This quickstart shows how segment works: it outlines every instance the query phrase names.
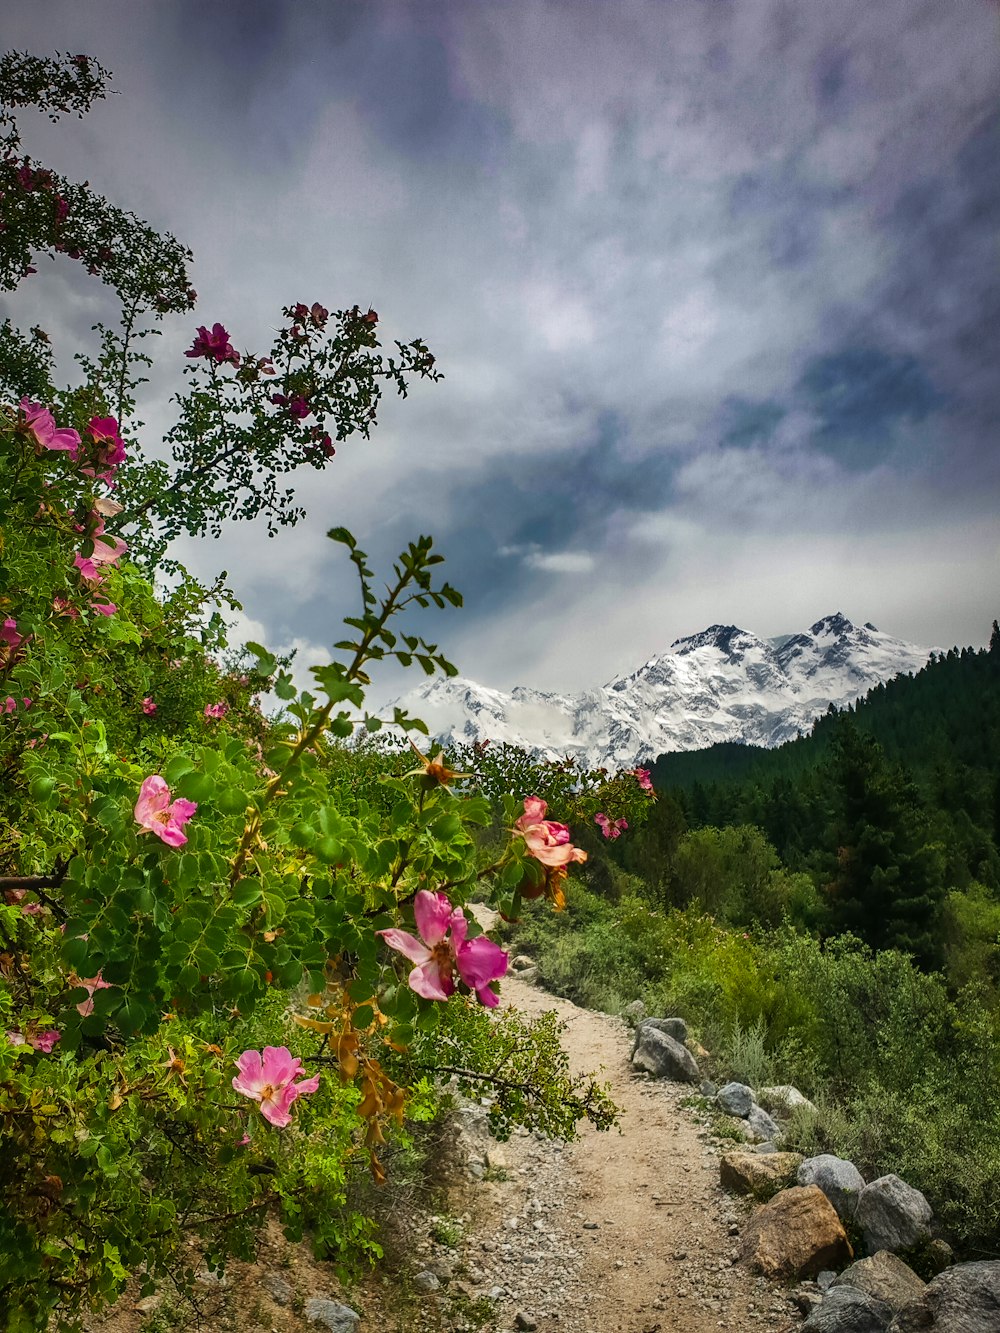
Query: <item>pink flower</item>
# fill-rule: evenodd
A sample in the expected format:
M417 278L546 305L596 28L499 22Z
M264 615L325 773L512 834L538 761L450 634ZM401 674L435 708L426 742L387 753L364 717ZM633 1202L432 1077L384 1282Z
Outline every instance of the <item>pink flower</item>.
M71 429L58 429L50 410L37 403L32 403L25 397L20 403L20 409L24 416L24 424L39 446L51 450L63 450L69 452L71 458L76 461L80 440L79 433Z
M88 990L88 998L76 1006L77 1010L81 1016L86 1017L92 1013L94 1006L93 994L98 990L110 988L110 983L104 982L100 970L94 978L80 980L78 984Z
M90 610L101 615L109 617L116 614L117 609L116 604L108 602L100 602L92 601L90 604Z
M605 839L617 839L628 827L627 819L610 820L604 813L597 813L594 818L601 830Z
M274 1126L283 1127L291 1123L290 1106L300 1095L314 1093L319 1087L320 1078L319 1074L296 1083L292 1081L301 1073L301 1060L293 1057L287 1048L266 1046L263 1051L249 1050L243 1052L236 1062L240 1074L232 1080L232 1087L243 1095L259 1102L262 1115Z
M102 583L104 576L101 566L115 564L127 550L127 545L121 538L105 536L99 531L93 534L93 552L87 558L78 553L74 558L74 564L83 579L95 584Z
M205 326L198 326L197 335L191 348L184 353L191 358L203 357L219 363L230 362L237 367L240 363L240 357L230 342L230 335L221 323L215 323L210 334Z
M638 767L630 771L635 777L641 789L650 792L654 791L649 769Z
M543 819L548 805L540 798L532 796L524 800L524 814L514 823L514 831L524 839L529 854L548 867L565 867L571 862L584 862L587 858L587 853L571 844L569 830L566 825Z
M17 623L15 619L8 617L0 625L0 643L7 644L11 649L16 649L23 641L22 637L17 631Z
M56 595L53 600L53 610L59 615L75 619L79 617L79 611L66 599L61 596Z
M8 714L9 714L17 710L17 703L15 699L10 696L7 696L3 706L3 711Z
M447 1000L456 989L454 975L456 969L462 982L474 991L483 1006L494 1007L500 1001L488 984L505 976L509 956L492 941L483 936L467 941L467 924L462 908L453 908L445 894L419 890L414 900L414 916L420 939L396 928L377 932L388 944L415 964L408 978L409 987L426 999Z
M45 1030L28 1036L28 1042L35 1049L49 1054L55 1045L61 1038L61 1034L56 1030Z
M149 715L155 714L157 710L157 706L151 697L145 697L142 702L142 710L144 714Z
M44 909L43 904L33 901L22 905L21 910L24 915L35 916L41 914Z
M112 417L103 418L93 417L88 424L88 434L95 447L95 462L105 470L100 472L94 467L86 467L80 470L86 475L96 477L109 483L113 480L116 469L126 458L124 443L120 436L118 420Z
M209 719L218 720L224 717L229 712L229 706L227 702L223 701L216 702L218 703L206 705L204 709L204 716Z
M134 811L134 817L144 830L152 832L169 846L180 847L188 841L181 828L197 810L197 804L182 798L170 802L170 791L164 779L157 774L144 779Z
M25 1038L21 1032L13 1030L8 1030L5 1034L10 1045L17 1046L23 1046L25 1043Z

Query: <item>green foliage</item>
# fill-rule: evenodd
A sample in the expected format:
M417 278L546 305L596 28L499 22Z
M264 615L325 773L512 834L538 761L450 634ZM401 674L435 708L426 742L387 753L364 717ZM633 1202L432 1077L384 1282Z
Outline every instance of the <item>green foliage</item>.
M401 551L383 593L355 537L335 527L360 583L360 605L331 661L312 665L309 690L263 644L228 653L222 609L239 605L221 577L208 588L170 561L171 590L159 595L147 573L170 535L214 530L224 513L281 525L299 517L274 479L303 463L322 467L336 439L371 431L383 382L404 393L411 376L438 378L419 339L382 358L372 312L289 306L270 365L234 352L222 327L199 333L190 385L174 432L176 472L146 463L118 432L134 411L151 317L191 306L183 249L90 193L18 157L17 108L84 112L105 90L107 73L83 56L49 60L13 54L0 61L0 119L8 149L0 167L11 222L0 235L0 280L13 286L36 249L80 258L121 296L122 330L100 328L100 353L77 356L84 382L54 393L46 337L5 326L0 445L0 1330L67 1328L116 1297L133 1271L191 1286L191 1237L211 1267L253 1252L254 1236L270 1211L294 1240L308 1232L317 1251L348 1259L379 1257L372 1223L356 1202L358 1176L409 1150L413 1126L437 1114L439 1075L490 1099L497 1133L524 1124L569 1138L580 1118L606 1129L614 1112L602 1087L569 1075L554 1020L495 1019L459 995L446 1005L416 994L411 966L379 934L412 922L417 895L443 892L458 910L474 889L509 907L517 887L544 875L510 821L485 858L479 831L491 820L489 802L434 758L351 739L389 724L426 731L420 720L365 711L370 669L386 658L453 675L445 654L397 618L461 603L426 535ZM236 1059L282 1046L305 1065L297 1101L280 1104L275 1086L235 1087ZM433 955L439 993L467 992L459 948L503 971L503 956L452 916L450 942ZM275 722L262 716L256 695L271 688L285 707ZM475 986L484 1005L496 999L487 982Z

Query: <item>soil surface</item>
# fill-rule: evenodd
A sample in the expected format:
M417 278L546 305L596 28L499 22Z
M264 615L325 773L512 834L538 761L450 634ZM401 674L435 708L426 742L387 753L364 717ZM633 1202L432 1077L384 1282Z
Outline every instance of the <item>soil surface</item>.
M685 1103L693 1089L635 1073L629 1061L631 1034L622 1019L579 1008L510 975L503 986L503 1001L532 1016L554 1009L565 1024L563 1043L575 1073L598 1071L621 1110L620 1131L598 1133L584 1125L579 1139L568 1146L522 1130L502 1145L487 1136L483 1109L467 1104L456 1113L451 1160L434 1197L406 1199L386 1235L387 1263L355 1288L341 1288L328 1265L315 1261L307 1247L287 1244L276 1226L265 1236L257 1265L232 1264L221 1284L207 1272L200 1286L197 1310L168 1296L141 1303L125 1297L107 1318L89 1324L90 1333L165 1333L172 1329L238 1330L242 1333L304 1333L330 1326L309 1319L316 1298L342 1302L361 1314L356 1333L503 1333L516 1329L553 1333L741 1333L746 1330L786 1333L800 1322L788 1292L750 1274L734 1260L747 1205L726 1195L718 1185L718 1158L724 1147L713 1139L705 1116Z

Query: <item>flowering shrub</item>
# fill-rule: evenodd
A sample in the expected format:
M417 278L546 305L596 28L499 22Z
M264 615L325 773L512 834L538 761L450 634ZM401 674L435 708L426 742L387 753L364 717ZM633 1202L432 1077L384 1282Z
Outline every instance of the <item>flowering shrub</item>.
M558 880L583 854L533 796L487 857L475 837L492 813L473 780L433 757L409 771L395 758L357 760L361 789L342 744L360 728L374 736L386 720L407 731L424 727L400 713L383 720L364 707L370 669L384 658L454 673L436 645L392 626L414 608L460 606L460 594L436 576L441 559L425 536L403 550L380 598L366 556L346 529L332 529L358 576L361 603L332 661L312 666L312 687L299 689L283 661L258 644L227 657L221 607L237 605L221 581L205 589L174 563L172 589L157 594L149 575L170 535L214 531L224 514L293 523L301 512L275 487L278 474L329 463L335 439L370 434L383 381L404 393L410 376L438 377L420 340L379 355L376 312L291 304L270 358L237 353L223 324L199 326L189 353L190 390L178 399L174 473L142 459L131 427L141 322L194 304L178 247L19 156L13 109L34 101L55 113L86 109L107 76L84 56L55 62L8 56L0 64L3 188L20 191L11 229L0 233L0 276L22 277L39 247L83 259L123 295L122 333L100 329L100 357L79 356L85 382L57 392L43 340L5 328L0 425L0 764L0 1161L0 1327L7 1333L71 1324L78 1314L115 1298L132 1271L191 1283L190 1235L215 1267L229 1254L251 1255L253 1233L273 1207L292 1238L309 1227L318 1250L379 1252L368 1223L350 1210L350 1177L361 1162L382 1179L381 1146L433 1111L436 1070L491 1093L496 1125L537 1124L569 1136L582 1117L606 1127L612 1109L598 1085L569 1077L551 1027L504 1016L501 1047L475 1015L495 1006L508 959L462 908L477 889L508 914L540 875ZM275 722L263 718L255 697L271 687L285 709ZM433 1034L440 1029L448 1060L435 1063Z

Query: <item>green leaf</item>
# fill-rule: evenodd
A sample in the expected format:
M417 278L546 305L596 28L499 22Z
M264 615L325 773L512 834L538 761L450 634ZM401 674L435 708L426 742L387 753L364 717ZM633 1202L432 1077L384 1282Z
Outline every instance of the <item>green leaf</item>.
M181 776L177 784L177 794L194 802L199 803L211 801L216 791L216 782L206 772L188 771Z
M173 786L186 773L194 769L194 762L190 757L184 754L177 754L170 759L163 770L163 776L168 785Z
M214 804L221 813L234 815L244 813L249 803L249 798L244 791L236 787L228 787L217 793Z

